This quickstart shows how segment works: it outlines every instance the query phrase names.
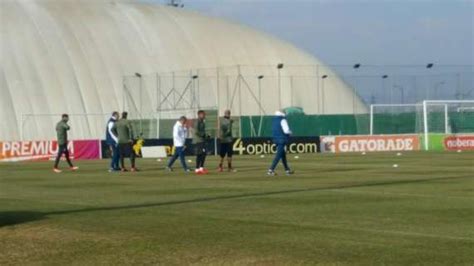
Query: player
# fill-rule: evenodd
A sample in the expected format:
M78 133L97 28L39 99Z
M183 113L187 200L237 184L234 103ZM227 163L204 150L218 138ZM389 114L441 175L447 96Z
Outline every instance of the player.
M114 111L111 116L107 123L106 130L106 142L109 147L110 152L111 156L111 162L109 170L109 172L120 171L119 164L119 156L118 139L116 130L112 130L115 124L119 118L119 113L115 111Z
M235 171L232 166L233 144L233 138L232 129L233 121L231 118L231 114L230 110L225 110L224 117L221 121L220 126L220 149L219 153L220 155L219 172L223 172L223 165L225 157L227 156L228 171Z
M206 157L207 153L207 142L210 137L206 132L205 120L206 114L204 110L198 110L198 118L194 129L194 133L193 144L195 145L196 157L196 165L195 174L206 174L209 172L204 167Z
M187 124L186 126L187 118L183 115L175 124L173 128L173 144L175 148L175 151L173 155L170 159L165 170L172 171L172 166L178 157L179 157L182 166L185 172L190 172L190 170L186 164L185 157L185 144L187 136Z
M67 162L70 168L70 169L74 171L79 169L78 167L73 165L70 159L69 155L69 151L67 146L68 144L68 136L67 131L70 130L70 126L67 124L69 120L69 118L68 114L63 114L62 117L61 121L58 122L56 126L57 138L58 151L54 166L53 171L57 173L61 173L63 171L58 168L59 162L63 154L64 154Z
M136 156L132 149L133 143L133 128L131 122L127 120L128 114L127 112L123 112L120 119L114 124L113 128L117 133L118 141L119 145L120 163L122 172L126 172L128 171L124 163L124 158L128 156L130 157L131 167L131 171L134 172L138 171L135 165L135 160Z
M267 173L270 176L275 176L276 174L274 171L279 161L281 160L285 169L287 175L290 175L294 173L289 167L287 161L285 147L287 144L292 133L289 127L284 111L276 111L274 119L273 117L272 129L273 143L277 146L277 151L274 159Z

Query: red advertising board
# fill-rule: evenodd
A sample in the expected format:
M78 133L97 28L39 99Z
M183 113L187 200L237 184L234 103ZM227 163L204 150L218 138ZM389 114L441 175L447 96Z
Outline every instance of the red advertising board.
M5 141L0 143L0 162L13 161L42 160L47 160L55 156L58 149L57 141ZM77 140L68 142L68 147L72 158L77 159L99 159L101 155L100 147L101 149L100 140Z
M449 136L444 138L444 146L446 150L452 150L450 151L459 150L474 150L474 135L469 136L465 135L466 136Z
M420 143L418 135L381 135L379 136L336 136L334 143L334 149L336 153L343 152L359 152L382 151L412 151L420 149Z

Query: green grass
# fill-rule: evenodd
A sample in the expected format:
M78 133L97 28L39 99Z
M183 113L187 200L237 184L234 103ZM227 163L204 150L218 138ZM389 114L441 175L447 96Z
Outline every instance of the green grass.
M339 155L305 155L289 160L296 172L294 176L266 177L265 172L271 159L246 156L234 158L238 173L215 173L205 176L197 176L179 171L168 173L162 170L164 163L151 160L139 160L140 173L107 173L107 161L76 162L81 168L79 172L52 173L50 162L0 164L0 265L36 264L55 265L95 265L152 264L175 265L199 264L212 265L295 265L304 264L341 265L345 264L372 265L388 264L395 265L417 264L430 265L473 265L474 259L474 153L406 153L401 156L390 153ZM210 157L207 165L212 168L216 165L216 158ZM400 168L392 167L396 162Z

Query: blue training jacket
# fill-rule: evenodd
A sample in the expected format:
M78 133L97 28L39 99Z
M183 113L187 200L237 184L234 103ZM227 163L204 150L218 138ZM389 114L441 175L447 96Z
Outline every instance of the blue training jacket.
M106 143L109 145L116 145L117 143L111 135L110 131L109 130L109 125L110 123L114 123L117 121L115 120L111 118L110 118L108 122L107 121L106 130Z
M286 118L282 116L275 116L273 119L272 126L272 130L273 142L276 144L287 144L289 139L289 135L285 134L283 130L281 125L281 121Z

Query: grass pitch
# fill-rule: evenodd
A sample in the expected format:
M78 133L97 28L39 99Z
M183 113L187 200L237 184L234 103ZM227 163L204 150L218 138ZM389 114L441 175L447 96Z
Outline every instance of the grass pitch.
M139 160L138 165L144 171L137 173L107 173L108 161L76 162L81 171L53 174L50 162L32 163L0 164L0 265L38 264L51 265L95 265L152 264L175 265L199 264L212 265L252 265L345 264L371 265L376 264L472 265L474 261L474 153L407 153L397 157L395 153L374 153L365 155L302 155L298 160L290 159L290 163L297 173L293 176L266 177L265 172L272 158L244 156L234 158L238 173L212 173L206 176L198 176L180 171L177 164L174 173L163 172L164 163L153 160ZM210 157L207 164L212 170L216 165L216 157Z

